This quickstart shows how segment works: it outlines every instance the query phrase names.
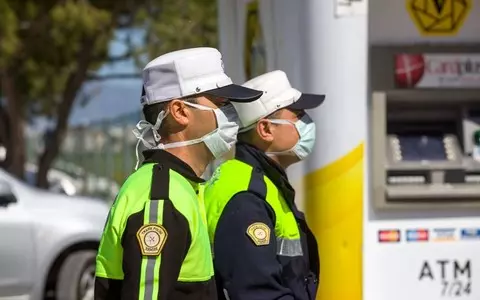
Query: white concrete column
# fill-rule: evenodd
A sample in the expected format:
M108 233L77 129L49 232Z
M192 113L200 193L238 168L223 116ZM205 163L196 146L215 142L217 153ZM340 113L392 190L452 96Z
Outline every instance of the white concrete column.
M240 84L244 83L245 77L243 67L243 60L245 16L245 2L238 0L217 0L218 6L218 17L219 45L219 49L222 54L226 73L230 76L235 83Z
M364 145L367 129L367 19L366 15L335 17L335 5L339 0L303 0L299 34L301 38L298 59L302 66L298 88L303 92L320 93L328 95L325 102L321 107L310 112L317 125L316 149L303 166L304 176L299 180L292 178L298 190L303 190L300 196L305 200L304 206L307 219L317 238L321 263L320 287L317 300L362 300L362 236L364 192Z
M364 140L366 128L367 62L367 16L334 18L334 0L305 0L303 23L302 28L305 46L301 55L303 64L302 80L299 84L301 89L306 92L327 93L327 99L322 108L315 111L314 115L318 126L317 147L308 170L313 171L334 161L346 154Z

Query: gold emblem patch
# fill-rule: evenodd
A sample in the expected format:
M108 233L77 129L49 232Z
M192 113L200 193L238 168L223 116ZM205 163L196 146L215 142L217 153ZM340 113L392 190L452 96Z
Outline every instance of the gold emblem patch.
M137 232L137 237L142 253L142 255L147 256L158 256L161 252L164 246L168 236L166 229L162 226L158 224L146 224L141 227Z
M261 246L268 245L270 242L270 229L266 224L259 222L258 222L251 224L247 229L247 233L248 235L257 246Z

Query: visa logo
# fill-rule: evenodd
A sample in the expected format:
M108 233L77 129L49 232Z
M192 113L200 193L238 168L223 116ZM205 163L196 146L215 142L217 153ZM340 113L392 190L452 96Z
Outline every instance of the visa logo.
M472 228L468 229L462 229L461 231L461 235L462 239L480 239L480 229L476 228Z
M450 241L455 240L455 235L456 229L454 228L434 228L432 232L432 240L437 241Z
M378 233L378 238L379 242L399 242L400 240L400 230L379 230Z
M406 236L407 241L428 241L429 239L429 233L427 229L409 229L411 230L407 230L406 234L407 238Z

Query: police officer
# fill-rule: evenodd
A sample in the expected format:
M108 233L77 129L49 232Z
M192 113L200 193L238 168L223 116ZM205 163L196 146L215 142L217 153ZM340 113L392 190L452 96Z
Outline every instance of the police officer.
M205 211L198 199L197 193L201 175L209 162L227 152L236 141L238 126L231 118L235 116L233 107L227 101L247 102L259 98L262 92L235 85L224 72L220 53L214 48L195 48L177 51L163 55L150 62L143 71L143 94L141 99L145 121L138 122L136 136L149 150L144 152L144 163L124 183L111 209L100 244L96 262L95 299L150 300L217 299L214 278L212 258L205 217Z
M204 199L207 210L209 235L213 245L214 262L216 270L217 287L234 300L280 300L295 299L300 300L315 299L319 272L319 264L317 244L314 236L308 227L303 214L295 207L294 198L295 192L289 182L285 170L289 166L306 158L312 151L315 139L315 125L304 110L317 107L324 101L325 95L302 94L291 86L285 73L281 71L275 71L256 77L243 85L264 91L263 96L252 103L234 103L242 126L236 147L235 159L223 163L204 187Z

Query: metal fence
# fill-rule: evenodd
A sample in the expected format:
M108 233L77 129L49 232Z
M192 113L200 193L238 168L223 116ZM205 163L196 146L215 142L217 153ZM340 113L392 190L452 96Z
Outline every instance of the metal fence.
M113 119L79 126L70 126L62 145L61 151L54 164L53 168L64 172L73 179L81 194L109 197L114 197L119 187L134 169L136 161L135 152L136 139L132 133L135 123L142 117L139 111ZM36 132L29 132L27 142L27 156L31 162L35 163L43 148L43 136Z

